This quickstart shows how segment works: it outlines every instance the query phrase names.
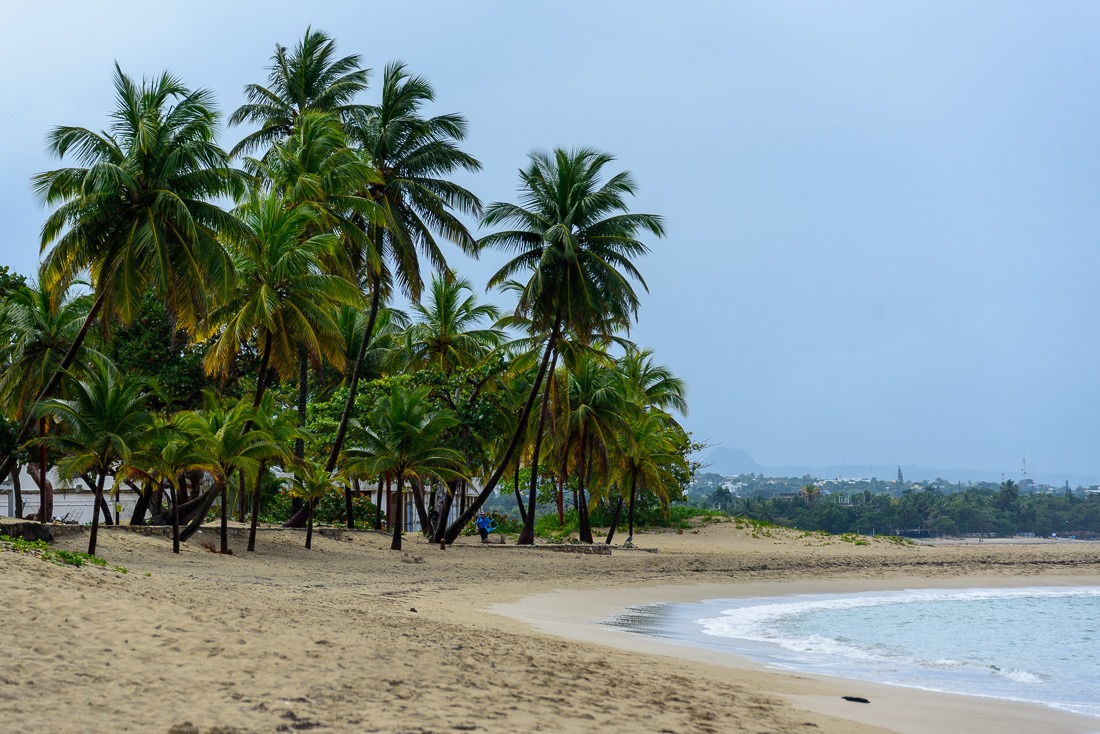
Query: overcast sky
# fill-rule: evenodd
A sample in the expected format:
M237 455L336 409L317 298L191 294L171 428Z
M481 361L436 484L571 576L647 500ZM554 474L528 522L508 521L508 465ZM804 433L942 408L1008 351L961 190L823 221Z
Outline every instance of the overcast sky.
M748 451L761 465L908 464L1018 472L1023 454L1034 471L1100 475L1096 281L1100 270L1100 5L1087 2L629 2L207 2L103 2L21 3L4 9L5 42L0 45L0 131L0 263L29 275L38 261L38 231L46 214L29 194L30 176L59 165L45 153L44 137L54 124L102 128L112 104L112 61L133 77L167 69L215 92L225 112L241 104L243 84L262 81L276 41L291 47L310 24L335 36L343 53L359 53L378 78L386 61L401 59L435 83L439 112L462 112L472 128L465 148L484 162L483 172L462 181L485 201L514 200L517 171L531 148L586 145L612 151L641 184L634 209L666 216L669 233L639 265L651 288L633 336L688 382L691 412L685 423L700 439ZM490 253L477 264L455 257L456 267L480 287L503 258ZM244 132L230 129L221 140L229 148Z

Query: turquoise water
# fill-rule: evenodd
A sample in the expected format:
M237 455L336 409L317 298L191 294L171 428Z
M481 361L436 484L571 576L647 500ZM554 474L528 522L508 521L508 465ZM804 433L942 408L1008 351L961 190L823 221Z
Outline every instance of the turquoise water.
M925 689L1033 702L1100 718L1100 587L1037 587L1033 588L948 590L930 589L836 595L813 595L735 600L712 600L696 604L662 604L631 608L607 623L622 629L739 654L780 668Z

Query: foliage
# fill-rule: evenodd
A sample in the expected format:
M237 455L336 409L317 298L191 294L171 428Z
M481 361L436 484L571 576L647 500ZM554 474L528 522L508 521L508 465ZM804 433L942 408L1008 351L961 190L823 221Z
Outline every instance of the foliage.
M82 552L59 550L51 550L45 541L28 541L24 539L0 534L0 551L10 551L27 554L31 554L42 560L59 565L70 565L76 567L80 567L87 563L100 567L107 567L107 560ZM122 574L129 573L127 568L113 564L111 571Z

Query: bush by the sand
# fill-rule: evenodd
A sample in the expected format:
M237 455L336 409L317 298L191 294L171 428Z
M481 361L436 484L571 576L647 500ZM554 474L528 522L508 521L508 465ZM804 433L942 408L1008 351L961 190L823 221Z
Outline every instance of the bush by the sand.
M107 564L106 560L93 555L81 552L50 549L46 542L41 540L31 541L20 538L4 535L0 535L0 551L9 551L33 555L42 560L59 565L68 565L81 568L85 563L95 566L105 568ZM111 570L117 573L128 573L127 569L121 566L112 566Z

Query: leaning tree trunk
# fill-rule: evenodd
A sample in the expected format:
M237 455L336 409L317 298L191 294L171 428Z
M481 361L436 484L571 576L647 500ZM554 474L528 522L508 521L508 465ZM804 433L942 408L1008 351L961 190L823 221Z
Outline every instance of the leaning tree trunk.
M265 471L265 467L262 461L258 469L253 497L252 508L252 514L250 522L250 527L247 551L251 552L255 552L255 547L258 523L258 518L260 510L260 498L262 477Z
M538 373L523 409L520 414L511 440L497 467L476 498L447 529L445 539L449 545L453 542L492 494L511 461L513 455L526 429L531 410L537 397L559 334L561 319L560 307L545 350Z
M180 534L179 538L181 542L185 542L198 531L205 519L207 513L218 495L218 489L216 485L178 509L181 518L189 518L186 526Z
M350 374L348 395L329 457L326 463L326 471L331 472L335 469L346 435L354 406L358 384L362 370L368 346L371 340L379 308L381 288L380 280L376 273L371 272L371 279L372 294L368 321Z
M93 303L81 327L57 369L35 399L32 404L36 404L55 392L64 374L72 365L82 345L88 331L97 316L105 301L105 292L100 292ZM18 447L24 444L30 437L34 430L36 420L34 415L30 414L26 418L14 445ZM0 476L6 475L16 463L16 454L14 450L0 462Z
M95 555L98 534L99 516L98 505L102 501L103 489L107 471L101 468L95 488L96 511L93 514L93 519L90 534L88 555Z
M622 495L620 494L614 511L612 516L611 523L605 542L607 545L611 545L613 537L617 529L617 526L623 505L624 501Z
M521 469L520 462L517 460L514 478L514 492L520 516L521 523L526 525L526 509L523 503L522 495L520 489L520 475Z
M592 442L589 438L584 468L583 477L579 477L579 495L578 516L580 541L586 543L593 543L594 539L592 533L590 517L588 507L588 500L586 496L586 489L591 480ZM586 450L582 441L582 451Z
M436 543L440 543L445 542L445 533L451 509L453 505L454 496L459 490L461 486L464 493L464 482L461 480L450 480L452 481L444 485L447 489L442 492L442 502L439 512L439 518L431 542Z
M403 496L403 483L404 477L403 472L399 472L397 478L397 489L394 503L394 510L393 533L391 545L391 550L402 550L402 534L404 513Z
M543 392L540 411L532 453L531 468L531 476L527 512L522 530L516 541L517 545L534 545L534 525L537 502L539 456L546 420L549 410L549 398L553 381L554 369L558 353L554 351L551 356L549 370Z
M144 482L140 491L138 491L136 503L129 522L129 526L141 526L145 524L145 518L152 499L152 486L151 482Z

